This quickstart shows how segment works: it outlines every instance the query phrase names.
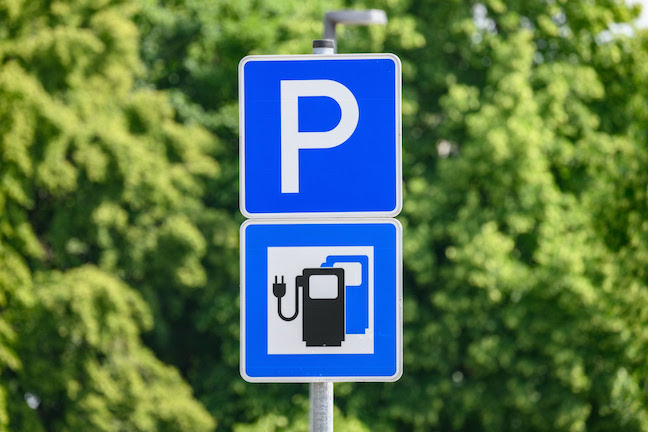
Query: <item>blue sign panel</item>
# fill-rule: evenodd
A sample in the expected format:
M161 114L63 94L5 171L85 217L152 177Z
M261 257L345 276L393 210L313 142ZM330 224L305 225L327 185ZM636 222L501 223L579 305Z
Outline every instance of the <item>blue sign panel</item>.
M372 55L249 56L243 59L239 67L240 121L240 211L247 217L320 217L324 216L389 217L397 215L401 208L401 74L399 58L390 54Z
M241 376L249 382L379 381L395 381L400 377L402 369L402 247L402 232L400 224L394 219L359 219L354 223L338 220L288 220L279 222L267 220L247 221L241 228Z

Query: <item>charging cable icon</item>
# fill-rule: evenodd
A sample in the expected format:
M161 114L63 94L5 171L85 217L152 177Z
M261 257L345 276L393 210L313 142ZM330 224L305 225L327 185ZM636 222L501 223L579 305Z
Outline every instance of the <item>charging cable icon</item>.
M297 317L299 309L299 291L296 285L295 294L295 301L294 314L290 317L286 317L282 312L282 304L281 299L285 296L286 292L286 285L283 278L285 277L281 276L281 282L278 282L278 278L279 277L275 276L273 286L273 294L278 300L278 314L281 319L285 321L292 321Z

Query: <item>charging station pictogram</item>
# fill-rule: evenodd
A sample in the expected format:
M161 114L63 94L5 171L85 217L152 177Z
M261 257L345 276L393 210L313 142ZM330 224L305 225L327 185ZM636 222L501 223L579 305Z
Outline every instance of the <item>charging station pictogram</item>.
M372 219L351 221L319 220L246 221L241 228L241 374L246 380L254 382L369 381L394 381L400 377L402 360L401 326L402 232L399 222L393 219Z
M373 246L328 246L318 247L297 247L268 247L268 254L268 352L272 354L344 353L373 354L374 274Z

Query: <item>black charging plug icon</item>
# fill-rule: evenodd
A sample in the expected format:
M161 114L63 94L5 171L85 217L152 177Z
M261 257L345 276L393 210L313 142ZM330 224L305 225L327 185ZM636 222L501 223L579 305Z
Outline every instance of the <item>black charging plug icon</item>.
M284 281L284 277L282 275L281 278L281 282L278 282L278 278L276 275L274 278L273 289L273 293L275 297L280 298L284 297L286 293L286 285Z

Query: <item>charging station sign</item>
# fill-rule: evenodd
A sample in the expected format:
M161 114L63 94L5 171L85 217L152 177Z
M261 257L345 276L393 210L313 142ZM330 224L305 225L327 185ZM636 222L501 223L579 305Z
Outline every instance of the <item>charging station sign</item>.
M402 372L402 228L395 219L371 219L350 221L331 220L248 220L241 228L241 376L251 382L376 381L396 381Z
M390 54L365 54L361 55L332 55L250 56L243 59L239 67L240 148L240 210L247 218L280 217L394 217L402 208L401 139L401 65L397 56Z

